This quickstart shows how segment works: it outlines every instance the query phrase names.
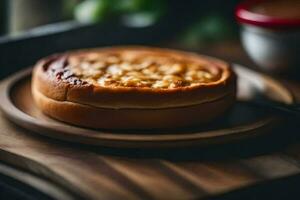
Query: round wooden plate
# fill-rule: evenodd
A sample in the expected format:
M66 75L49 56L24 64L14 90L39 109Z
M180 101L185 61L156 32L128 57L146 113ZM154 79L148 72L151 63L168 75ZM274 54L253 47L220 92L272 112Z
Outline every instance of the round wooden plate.
M167 131L127 131L117 132L106 130L96 130L83 128L70 125L57 121L46 116L38 110L33 101L31 94L31 69L26 70L18 73L2 82L0 86L0 94L1 108L6 116L15 123L24 128L34 131L35 133L62 140L93 145L97 145L113 147L144 148L171 147L215 144L249 137L268 132L277 123L280 117L242 101L238 101L232 110L219 119L203 127L194 127L186 129ZM238 86L238 99L243 100L248 99L259 93L276 100L289 104L293 103L293 98L290 92L278 82L267 76L255 72L241 66L235 65L234 67L239 77Z

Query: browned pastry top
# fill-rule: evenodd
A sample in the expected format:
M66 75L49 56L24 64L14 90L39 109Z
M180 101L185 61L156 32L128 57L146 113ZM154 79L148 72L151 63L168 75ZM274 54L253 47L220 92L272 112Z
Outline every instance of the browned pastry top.
M39 87L40 92L49 97L58 100L69 100L86 103L99 107L121 108L140 107L170 107L191 105L217 99L235 91L235 76L226 62L211 58L190 53L165 49L145 47L117 47L115 48L93 49L89 50L70 52L54 56L42 60L37 66L35 71L39 71L40 78L47 82L51 82L55 88L65 88L64 97L54 94L49 88L43 86ZM110 99L118 96L122 96L122 100ZM80 95L79 90L83 90Z

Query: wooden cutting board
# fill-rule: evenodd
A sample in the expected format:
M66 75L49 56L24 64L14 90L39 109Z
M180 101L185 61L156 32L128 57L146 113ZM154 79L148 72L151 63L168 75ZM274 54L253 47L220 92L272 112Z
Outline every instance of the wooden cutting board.
M62 140L92 145L96 145L114 147L139 148L157 148L197 146L202 146L214 144L251 137L268 132L272 128L279 124L281 117L277 115L265 111L248 103L238 101L231 110L218 119L209 124L183 129L164 131L119 131L95 130L73 126L50 118L45 115L34 105L31 93L31 69L19 73L9 78L1 85L0 92L1 108L7 116L16 123L24 128L31 130L37 133ZM293 102L293 98L290 92L278 82L269 77L260 74L240 66L235 65L235 69L238 75L239 81L238 100L244 99L252 95L256 95L260 93L273 99L289 104Z
M236 143L205 149L198 149L147 151L136 149L129 150L102 148L98 147L92 148L80 145L71 145L34 134L19 127L8 121L1 114L0 119L0 160L9 164L22 168L58 185L71 193L76 197L87 199L192 199L216 196L231 191L263 182L300 173L300 145L291 147L286 151L282 150L288 142L295 139L292 135L298 132L273 133L271 141L268 137L242 143ZM279 150L282 152L273 153Z
M300 144L290 145L287 149L287 144L300 139L296 132L300 131L291 125L278 128L270 134L236 142L229 141L225 144L218 144L207 147L179 148L169 149L143 150L139 148L126 149L110 148L77 144L72 144L48 138L22 128L9 121L1 113L0 118L0 161L19 167L58 185L73 194L74 198L97 199L199 199L217 196L227 192L268 181L297 174L300 172Z

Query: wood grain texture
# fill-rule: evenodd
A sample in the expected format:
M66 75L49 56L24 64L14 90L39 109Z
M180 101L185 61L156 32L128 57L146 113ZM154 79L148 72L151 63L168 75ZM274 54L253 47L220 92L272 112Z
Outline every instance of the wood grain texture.
M52 119L43 114L34 104L31 94L30 69L5 80L1 87L0 100L2 101L1 108L7 116L19 125L25 128L47 136L73 142L88 144L114 147L143 148L152 148L205 145L220 143L225 143L231 140L237 140L244 138L253 137L260 134L265 133L272 127L277 125L280 119L278 115L262 111L257 108L246 103L237 102L233 108L223 116L209 124L185 129L153 131L121 131L97 130L82 128L66 124ZM279 83L272 79L249 70L240 66L235 67L239 77L239 99L246 99L258 92L261 92L273 99L287 103L292 103L293 99L291 93Z
M73 195L69 194L63 189L59 188L56 184L51 183L49 180L45 180L30 173L21 169L12 167L13 166L6 165L0 162L0 188L3 188L3 182L5 186L10 186L17 189L12 191L13 195L15 193L22 195L25 191L25 197L40 199L57 199L72 200L74 199ZM16 198L7 196L6 190L1 190L0 195L0 199L16 199ZM23 197L17 197L20 199Z
M263 135L259 137L247 140L209 147L199 147L183 149L144 150L139 148L131 149L120 149L88 146L79 144L73 144L44 137L22 128L7 120L4 115L0 113L0 160L28 171L46 179L59 186L75 196L73 198L93 199L199 199L217 196L235 190L299 173L300 167L299 163L300 157L299 144L289 148L285 146L295 140L295 133L300 130L292 129L288 132L286 126L284 135L282 129L274 130L271 135Z
M156 156L149 158L136 158L107 154L107 150L100 148L92 149L76 145L76 146L39 136L20 128L8 121L1 115L0 120L0 159L6 162L20 167L33 173L52 181L62 187L71 192L77 197L89 199L190 199L213 196L261 182L291 175L299 172L300 168L295 164L282 159L276 155L272 155L266 154L258 156L252 155L245 158L233 158L225 156L220 159L215 159L211 153L212 160L200 157L186 160L181 158L177 160L165 158L161 158L158 151ZM202 150L198 151L190 150L186 154L201 154ZM176 154L180 157L185 157L185 155Z

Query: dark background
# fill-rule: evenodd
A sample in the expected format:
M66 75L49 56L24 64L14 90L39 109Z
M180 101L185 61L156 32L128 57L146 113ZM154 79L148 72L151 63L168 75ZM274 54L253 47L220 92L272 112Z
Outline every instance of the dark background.
M19 3L25 1L13 0L1 0L0 5L0 46L0 64L1 68L0 75L0 79L18 70L32 65L40 58L56 52L65 51L71 49L96 47L101 46L134 44L151 45L184 49L199 51L206 51L214 45L226 41L238 41L238 26L234 19L234 9L238 1L236 0L228 0L224 1L218 0L190 0L186 1L178 0L26 0L26 4ZM82 18L78 17L76 13L83 10L81 5L88 1L96 1L110 2L105 9L99 9L94 12L88 10L87 13L90 13L90 21L86 21L82 22ZM139 18L141 13L156 19L150 24L143 24L138 26L126 23L123 19L131 18ZM120 9L121 2L139 2L131 6ZM64 5L73 1L73 5Z

